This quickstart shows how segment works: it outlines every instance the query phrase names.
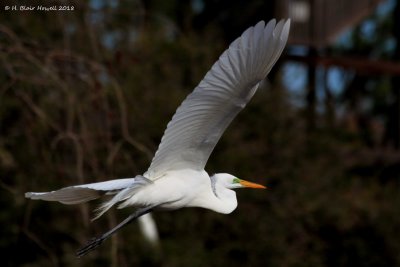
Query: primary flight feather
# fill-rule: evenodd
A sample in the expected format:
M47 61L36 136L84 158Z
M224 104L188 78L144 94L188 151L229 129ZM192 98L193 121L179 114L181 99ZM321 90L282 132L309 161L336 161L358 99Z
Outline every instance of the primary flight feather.
M74 204L86 202L100 197L104 195L114 195L111 199L103 203L97 210L97 215L95 219L99 217L114 205L118 204L118 209L132 206L138 208L135 212L114 228L97 238L90 240L87 245L77 252L78 257L84 255L98 246L108 237L133 220L153 210L162 209L176 209L184 207L200 207L227 214L233 211L237 206L236 194L232 189L245 187L256 188L265 188L264 186L242 180L232 175L224 173L216 174L210 177L204 169L207 161L215 146L223 133L239 111L243 109L253 96L261 82L267 75L279 57L287 42L291 20L281 20L277 25L274 19L267 24L262 21L248 29L230 45L196 88L182 103L169 123L156 153L147 172L134 178L119 179L102 182L67 187L56 191L40 193L29 192L24 195L28 198L52 201L58 201L65 204Z

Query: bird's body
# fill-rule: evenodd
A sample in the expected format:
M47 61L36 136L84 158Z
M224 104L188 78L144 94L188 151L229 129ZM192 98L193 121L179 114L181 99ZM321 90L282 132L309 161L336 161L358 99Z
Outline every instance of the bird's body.
M213 196L211 189L211 181L208 175L205 171L196 171L188 169L177 170L166 172L165 176L144 187L144 188L132 197L131 197L121 204L121 208L129 206L147 206L153 203L162 203L156 208L161 209L170 209L168 210L178 209L184 207L204 207L204 203L201 199L211 199ZM186 183L181 183L182 179L184 179ZM143 199L146 199L146 203L142 203ZM197 196L203 196L200 198Z
M223 214L231 213L237 206L235 191L223 187L218 184L217 187L218 193L214 192L211 178L206 171L198 171L187 169L183 170L176 170L167 172L163 177L145 186L135 194L120 204L120 208L124 208L130 206L140 206L144 207L156 203L162 203L155 209L172 210L187 207L197 207L209 209ZM181 182L184 179L185 183Z
M291 21L280 21L277 25L273 19L267 25L262 21L255 26L248 29L230 45L196 88L183 102L169 123L157 151L147 172L134 178L120 179L103 182L66 187L56 191L41 193L26 193L27 198L51 201L58 201L65 204L75 204L89 201L107 195L112 195L111 199L103 203L97 210L96 219L116 204L119 208L134 207L138 208L134 213L116 227L91 242L78 252L78 256L82 256L99 245L102 241L133 220L153 210L161 209L168 210L186 207L197 207L209 209L224 214L231 213L237 206L236 192L231 189L247 187L256 188L266 188L263 186L242 180L232 175L224 173L216 174L210 177L204 168L211 153L224 131L240 110L244 108L256 91L261 81L265 78L280 55L287 41Z

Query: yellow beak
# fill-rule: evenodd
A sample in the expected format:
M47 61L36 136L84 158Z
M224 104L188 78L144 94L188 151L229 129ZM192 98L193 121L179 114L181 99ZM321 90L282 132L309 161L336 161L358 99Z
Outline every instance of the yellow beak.
M253 188L264 189L268 188L264 186L256 183L251 182L244 180L240 180L240 184L244 187Z

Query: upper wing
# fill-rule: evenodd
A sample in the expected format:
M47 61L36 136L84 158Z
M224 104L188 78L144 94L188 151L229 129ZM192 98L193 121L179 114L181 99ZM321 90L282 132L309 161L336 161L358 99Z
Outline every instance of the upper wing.
M163 175L166 171L187 168L198 170L203 170L211 153L224 131L240 110L244 108L257 90L259 82L265 78L280 55L287 41L290 25L290 20L285 21L281 20L276 26L275 20L271 20L266 26L263 20L255 26L248 29L238 38L229 47L220 57L193 92L184 100L169 123L156 153L148 170L144 176L154 180Z

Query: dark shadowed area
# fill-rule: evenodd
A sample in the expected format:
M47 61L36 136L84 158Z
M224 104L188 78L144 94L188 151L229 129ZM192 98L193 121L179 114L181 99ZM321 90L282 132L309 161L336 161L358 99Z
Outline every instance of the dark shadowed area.
M325 266L400 266L400 64L400 1L370 1L372 6L357 14L358 1L349 0L338 6L355 12L328 41L301 40L305 24L324 31L325 24L318 24L326 1L197 0L67 1L15 1L1 1L0 8L0 204L0 246L2 266L229 266L312 267ZM143 238L137 223L132 223L84 258L77 259L74 252L90 238L106 231L124 219L132 210L113 210L92 223L93 211L101 201L73 206L24 199L26 191L49 191L72 185L133 176L146 172L168 122L181 102L201 80L227 46L246 29L261 20L286 18L293 15L292 38L279 61L252 100L227 129L211 157L206 169L209 173L226 172L268 186L268 190L237 190L239 206L231 215L223 215L200 209L188 209L153 214L159 230L160 244L154 248ZM66 10L37 10L39 6L62 8ZM34 6L36 10L20 10L22 6ZM321 3L307 9L304 3ZM287 3L290 12L282 11Z

